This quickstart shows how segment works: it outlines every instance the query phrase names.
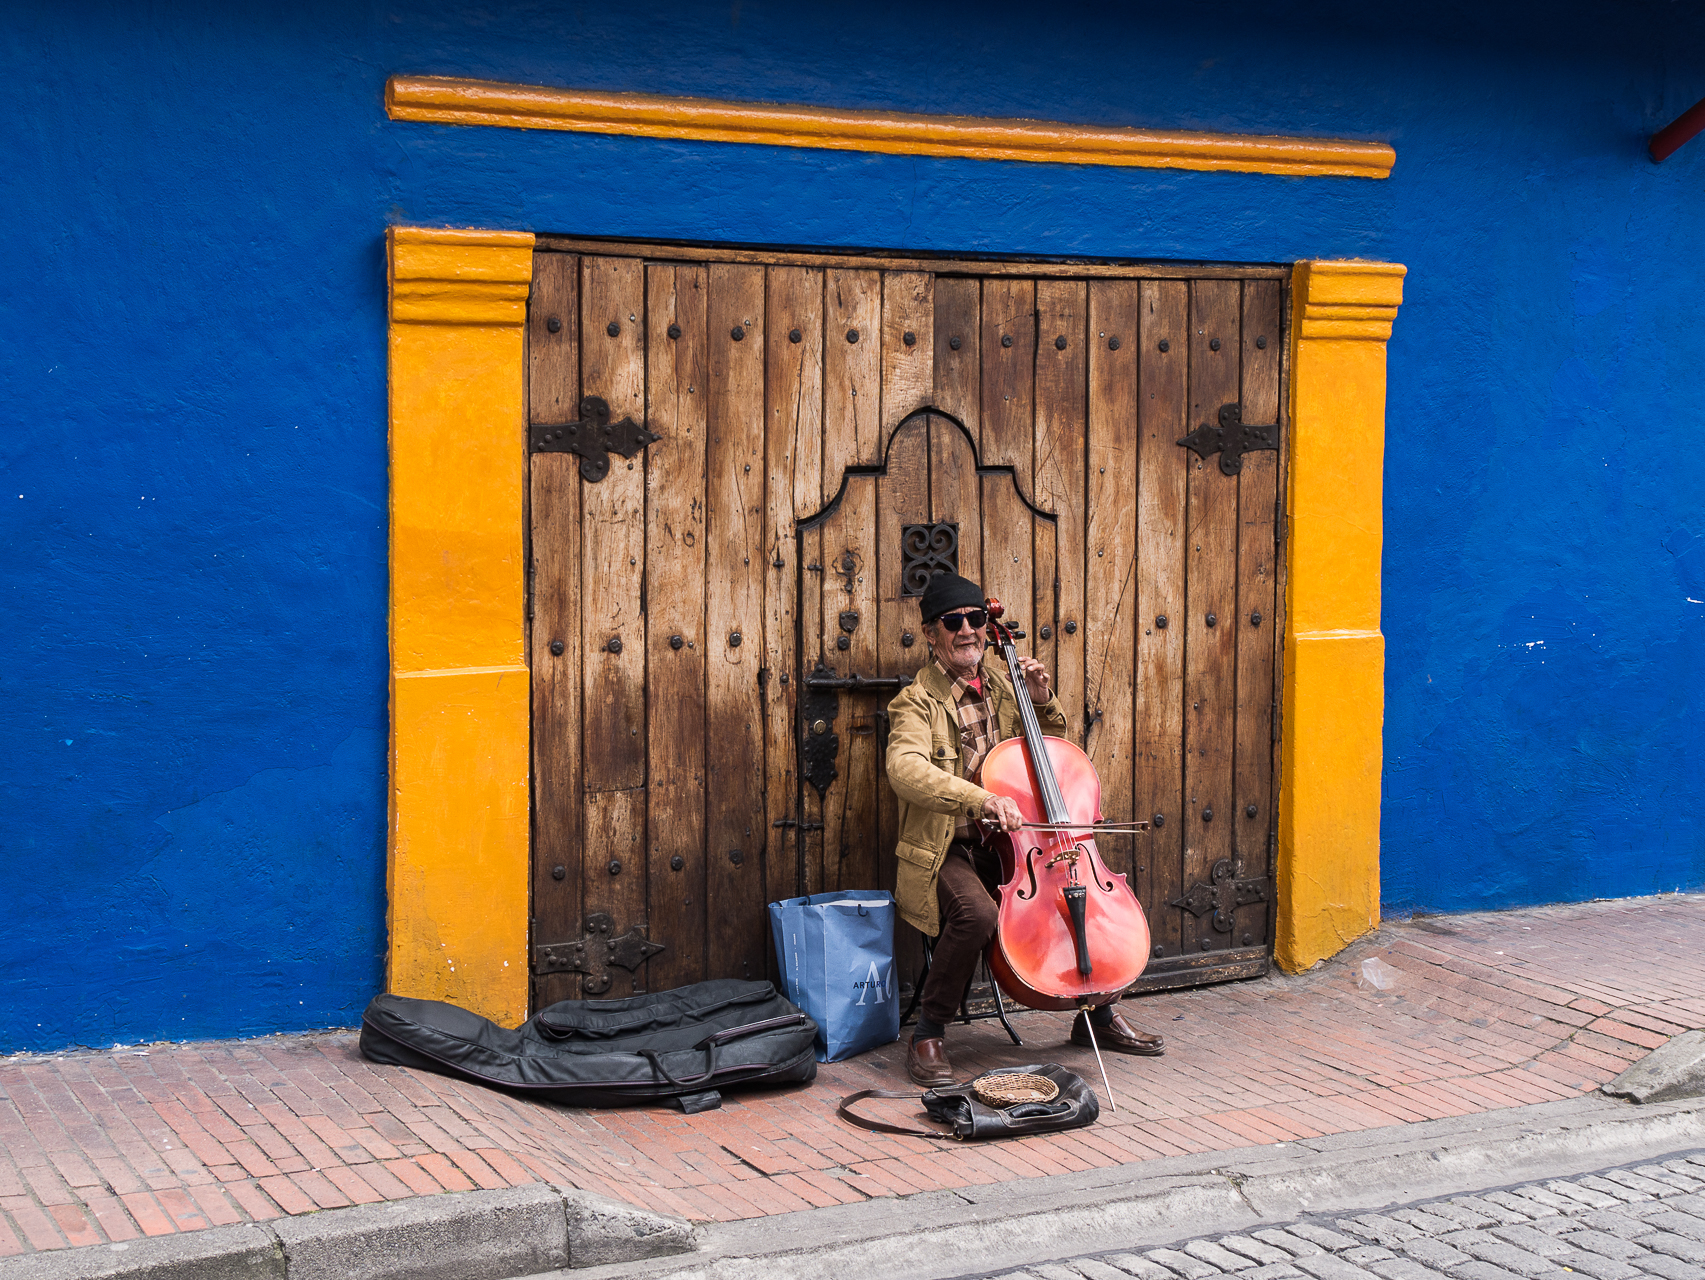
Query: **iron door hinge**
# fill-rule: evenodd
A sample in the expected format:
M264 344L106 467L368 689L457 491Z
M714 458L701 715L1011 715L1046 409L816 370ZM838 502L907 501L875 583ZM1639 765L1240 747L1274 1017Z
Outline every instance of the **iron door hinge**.
M578 972L583 975L582 994L596 995L608 990L613 982L612 966L634 972L651 957L665 950L667 944L649 941L644 935L644 925L634 925L621 935L615 935L613 917L603 911L587 915L582 938L575 941L539 945L534 948L533 967L535 974Z
M611 451L630 460L648 445L663 438L627 416L612 424L608 403L601 396L585 396L580 403L581 419L575 422L550 424L530 423L529 440L530 453L564 452L579 455L581 477L589 483L598 483L609 473Z
M1170 904L1199 918L1212 911L1212 928L1220 932L1231 932L1234 925L1234 914L1237 907L1267 900L1267 877L1236 878L1232 859L1220 859L1212 867L1212 884L1199 882Z
M1218 412L1218 426L1205 423L1175 443L1196 452L1204 460L1216 452L1220 453L1219 467L1223 474L1234 477L1240 473L1244 454L1254 451L1276 451L1278 447L1278 423L1260 425L1242 422L1240 403L1222 405Z

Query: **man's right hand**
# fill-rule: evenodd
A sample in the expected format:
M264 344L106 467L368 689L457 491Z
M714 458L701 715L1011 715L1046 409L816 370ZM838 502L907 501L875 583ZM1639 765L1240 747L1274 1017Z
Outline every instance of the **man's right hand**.
M983 804L984 817L999 820L1003 831L1015 831L1023 825L1024 819L1017 803L1009 797L995 795Z

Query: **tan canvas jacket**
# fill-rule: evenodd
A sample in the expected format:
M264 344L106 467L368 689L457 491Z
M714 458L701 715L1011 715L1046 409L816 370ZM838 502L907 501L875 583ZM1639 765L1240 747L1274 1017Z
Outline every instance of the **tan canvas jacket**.
M949 680L930 661L889 704L890 733L886 759L887 777L898 799L898 822L896 898L901 917L930 937L940 932L937 878L953 836L958 813L977 819L991 794L965 778L960 731ZM998 741L1020 735L1019 710L1013 687L1004 670L986 655L981 667ZM1056 697L1036 709L1044 733L1058 736L1068 727Z

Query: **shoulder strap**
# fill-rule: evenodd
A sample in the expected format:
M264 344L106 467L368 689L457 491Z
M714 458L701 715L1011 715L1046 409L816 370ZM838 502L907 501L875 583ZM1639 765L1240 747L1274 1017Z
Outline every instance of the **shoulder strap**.
M842 1099L836 1111L841 1118L858 1127L874 1132L910 1136L917 1136L945 1140L956 1140L955 1134L902 1126L874 1120L856 1114L850 1109L857 1103L868 1098L903 1099L914 1099L920 1096L915 1093L879 1090L862 1090Z

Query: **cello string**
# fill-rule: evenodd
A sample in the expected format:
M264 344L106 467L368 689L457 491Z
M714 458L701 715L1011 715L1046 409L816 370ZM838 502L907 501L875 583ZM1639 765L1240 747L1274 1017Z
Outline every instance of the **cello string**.
M1031 761L1047 816L1056 823L1069 817L1064 798L1052 769L1052 763L1044 749L1033 754L1041 757ZM1018 667L1016 647L1004 625L996 624L1001 647L1016 696L1024 681ZM1015 697L1026 733L1027 742L1040 744L1043 736L1033 703L1025 696Z

